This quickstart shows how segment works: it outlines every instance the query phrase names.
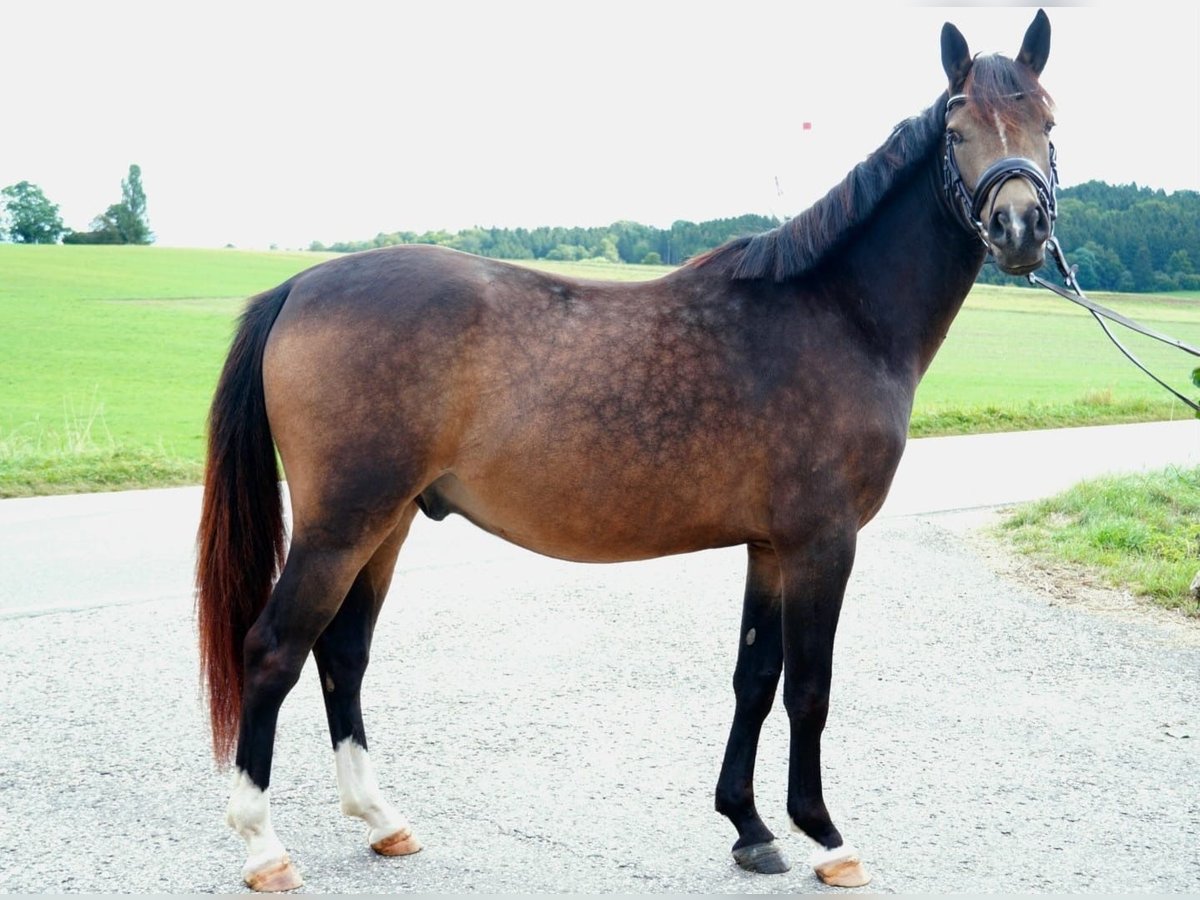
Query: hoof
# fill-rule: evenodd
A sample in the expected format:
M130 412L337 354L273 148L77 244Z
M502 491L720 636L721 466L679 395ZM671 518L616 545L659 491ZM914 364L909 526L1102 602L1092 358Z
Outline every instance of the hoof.
M774 841L734 849L732 853L735 860L742 869L761 874L780 874L788 872L791 868L790 864Z
M411 830L404 828L389 836L371 844L371 848L377 853L384 856L401 856L410 855L420 851L422 847L412 834Z
M279 892L291 890L303 886L303 881L298 872L291 863L289 858L285 855L282 860L257 871L244 876L245 883L253 890L261 892Z
M857 852L850 845L843 846L822 852L815 857L812 864L817 876L827 885L842 887L858 887L868 884L872 878L862 865Z

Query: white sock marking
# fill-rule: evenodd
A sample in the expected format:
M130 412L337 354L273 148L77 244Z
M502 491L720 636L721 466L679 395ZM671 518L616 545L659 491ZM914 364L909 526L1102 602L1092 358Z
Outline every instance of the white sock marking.
M351 738L346 738L338 744L335 750L335 762L341 802L341 809L344 814L364 820L369 827L368 843L373 844L402 830L408 829L408 823L382 795L368 753Z
M858 851L851 844L845 843L839 847L831 849L821 848L814 850L810 856L809 863L813 869L819 869L823 867L859 857Z
M238 768L235 774L230 800L227 809L226 822L247 842L248 856L242 870L244 878L271 865L278 863L286 856L285 848L276 835L270 820L269 789L265 791L256 786L245 772Z
M828 849L818 844L810 854L809 863L812 868L817 869L831 864L858 857L859 853L855 847L846 841L839 847ZM806 833L795 824L789 817L789 822L792 831L807 837Z

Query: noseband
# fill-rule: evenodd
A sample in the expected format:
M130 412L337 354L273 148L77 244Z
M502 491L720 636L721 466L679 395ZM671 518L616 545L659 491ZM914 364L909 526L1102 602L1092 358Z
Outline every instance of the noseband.
M1049 181L1036 163L1025 157L1005 157L995 162L983 172L973 193L964 182L955 156L953 136L947 132L945 139L945 152L943 158L943 186L947 200L964 226L979 237L987 249L991 248L981 214L988 197L1011 179L1023 178L1029 182L1049 220L1049 230L1052 237L1057 214L1056 189L1058 183L1055 148L1051 142L1049 150L1050 174ZM965 93L949 97L946 107L947 114L956 104L967 101Z

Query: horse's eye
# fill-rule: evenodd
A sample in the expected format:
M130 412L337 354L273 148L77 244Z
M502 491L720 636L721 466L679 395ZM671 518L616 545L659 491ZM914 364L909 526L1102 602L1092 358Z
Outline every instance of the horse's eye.
M1044 134L1049 135L1055 126L1055 122L1051 121L1045 124L1044 129Z
M957 145L961 144L963 140L962 136L958 131L951 130L946 133L951 144Z

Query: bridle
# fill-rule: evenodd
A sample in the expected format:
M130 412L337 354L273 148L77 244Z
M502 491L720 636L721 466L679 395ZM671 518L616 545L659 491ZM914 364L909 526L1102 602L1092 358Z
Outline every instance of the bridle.
M1049 233L1046 246L1062 277L1066 288L1049 282L1032 272L1026 276L1030 283L1044 288L1087 309L1117 348L1138 368L1200 416L1200 406L1155 375L1115 337L1104 320L1109 320L1195 356L1200 356L1200 350L1166 334L1150 329L1127 317L1096 303L1084 295L1076 280L1077 267L1069 264L1053 232L1057 214L1056 192L1058 180L1054 143L1049 144L1049 180L1036 163L1025 157L1006 157L995 162L983 172L973 192L965 186L955 155L953 136L947 131L942 164L943 188L945 196L956 217L965 228L979 237L990 256L993 252L981 214L988 198L1005 183L1014 178L1025 178L1032 186L1049 221ZM967 102L966 94L956 94L947 99L946 114L958 103ZM1200 387L1200 367L1192 375L1193 382Z
M988 198L1004 184L1015 178L1024 178L1035 191L1042 209L1047 213L1051 237L1057 215L1056 191L1058 182L1055 147L1051 142L1049 149L1050 174L1048 179L1036 162L1024 157L1007 157L997 160L983 172L973 192L965 184L955 156L953 136L947 131L943 159L943 188L948 202L962 224L971 232L977 235L990 253L991 247L981 213ZM955 106L968 100L967 94L955 94L946 101L947 116Z

